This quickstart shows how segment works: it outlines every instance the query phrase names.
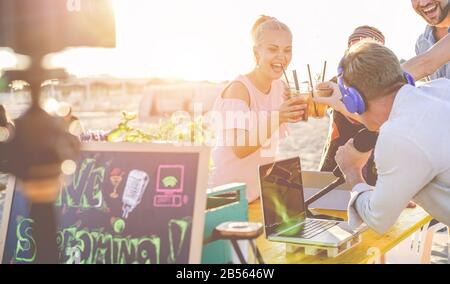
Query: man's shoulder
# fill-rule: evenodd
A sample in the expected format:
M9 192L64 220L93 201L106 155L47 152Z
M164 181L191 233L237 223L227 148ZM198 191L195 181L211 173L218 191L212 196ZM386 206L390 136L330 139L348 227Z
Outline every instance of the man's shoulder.
M403 136L402 134L405 129L402 122L397 119L393 120L394 119L390 119L384 123L380 129L379 133L379 137L378 141L382 142L386 142L386 139L388 139L392 137L396 137Z
M428 135L429 124L444 120L448 117L446 110L450 101L450 79L441 78L427 83L418 87L413 87L408 85L404 87L397 97L388 120L383 125L380 130L380 141L387 141L391 139L400 140L407 140L416 141L421 140L420 137ZM389 144L395 144L390 141Z
M387 134L397 136L408 135L413 132L415 127L417 127L416 119L419 114L424 111L423 106L423 102L419 100L426 91L407 85L406 84L397 95L388 120L383 124L380 130L380 134L384 133Z
M440 79L433 80L422 85L417 88L422 92L428 93L432 95L436 95L450 101L450 96L447 95L450 93L450 79L444 78L438 78Z
M425 52L433 45L434 45L435 41L433 33L433 27L427 25L423 33L419 35L418 39L416 41L416 52L417 54L421 54Z
M394 155L403 156L407 159L412 157L415 153L419 152L423 152L427 148L423 146L428 144L423 144L423 140L421 137L423 133L421 131L417 131L413 124L406 121L397 120L386 122L380 130L379 135L376 146L376 151L388 152Z
M421 39L425 39L429 41L433 41L434 39L434 27L432 26L426 25L422 33L419 35L418 40Z
M446 78L438 78L438 79L430 81L423 85L425 86L430 85L428 86L444 87L448 88L450 85L450 79Z

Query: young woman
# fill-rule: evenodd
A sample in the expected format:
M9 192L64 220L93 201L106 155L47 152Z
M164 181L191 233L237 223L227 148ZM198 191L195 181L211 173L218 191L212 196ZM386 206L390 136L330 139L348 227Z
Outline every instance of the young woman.
M262 15L255 23L252 29L253 49L256 65L250 73L238 76L228 85L217 99L212 109L221 115L221 123L217 124L216 133L218 143L212 153L214 166L210 181L210 186L217 186L237 182L247 183L247 197L249 202L256 200L259 196L258 166L273 161L275 153L274 149L277 139L286 135L285 123L295 123L302 120L303 113L307 106L298 98L284 100L283 97L287 91L286 85L279 79L283 76L283 71L290 63L292 56L292 34L289 28L283 23L274 18Z

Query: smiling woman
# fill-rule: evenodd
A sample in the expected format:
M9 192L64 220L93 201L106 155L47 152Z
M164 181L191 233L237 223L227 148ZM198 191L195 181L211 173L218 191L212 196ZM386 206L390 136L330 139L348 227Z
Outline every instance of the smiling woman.
M250 73L237 76L218 97L213 108L220 118L216 126L217 146L213 151L212 156L215 167L212 172L210 184L213 187L236 182L246 183L248 201L253 202L259 197L258 182L255 170L261 165L273 162L279 138L285 136L286 132L285 123L295 123L303 120L303 113L306 108L305 101L299 98L295 98L285 101L283 97L287 91L287 86L280 79L283 74L283 70L290 64L292 57L292 34L288 26L272 17L262 16L255 23L252 30L252 37L254 44L253 51L256 65Z

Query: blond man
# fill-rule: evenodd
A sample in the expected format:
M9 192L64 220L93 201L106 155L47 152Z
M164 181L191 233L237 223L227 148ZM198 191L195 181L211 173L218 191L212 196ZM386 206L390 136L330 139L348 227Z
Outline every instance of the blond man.
M417 88L409 84L395 54L387 48L372 41L364 41L349 48L341 64L344 88L352 88L360 94L365 104L365 110L358 114L360 120L370 131L379 131L379 138L375 148L375 161L378 173L378 179L375 187L367 185L361 173L361 169L366 163L371 153L362 154L354 149L352 139L337 151L336 161L344 174L347 181L353 188L351 200L349 204L349 221L352 226L357 226L364 222L380 234L384 233L394 224L401 213L411 199L420 205L433 217L446 225L450 225L450 129L448 125L450 118L450 79L438 79ZM345 103L337 103L342 96L339 86L333 83L326 84L334 90L332 98L322 99L316 98L317 102L328 103L335 108L346 108Z

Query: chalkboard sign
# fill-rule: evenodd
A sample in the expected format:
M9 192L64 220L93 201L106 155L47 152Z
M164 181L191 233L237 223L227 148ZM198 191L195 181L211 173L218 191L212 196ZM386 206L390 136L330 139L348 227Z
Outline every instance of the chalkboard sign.
M63 187L56 204L58 223L57 241L61 263L195 263L200 263L202 247L208 171L209 149L204 147L182 147L161 144L89 143L83 146L83 151L77 163L77 170ZM3 263L31 263L35 257L35 247L30 225L34 221L29 218L29 206L20 192L21 184L11 179L8 186L0 239L0 256Z

